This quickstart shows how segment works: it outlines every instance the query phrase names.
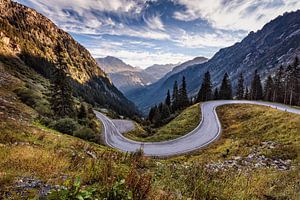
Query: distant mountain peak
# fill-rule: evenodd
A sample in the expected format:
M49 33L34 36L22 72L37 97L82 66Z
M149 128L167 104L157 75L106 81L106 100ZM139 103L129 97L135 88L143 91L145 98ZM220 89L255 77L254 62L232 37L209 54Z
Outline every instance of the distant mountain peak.
M98 64L98 66L102 69L107 73L113 73L129 71L139 71L142 69L138 68L137 68L125 63L124 61L116 57L111 56L107 56L103 58L97 58L96 60Z

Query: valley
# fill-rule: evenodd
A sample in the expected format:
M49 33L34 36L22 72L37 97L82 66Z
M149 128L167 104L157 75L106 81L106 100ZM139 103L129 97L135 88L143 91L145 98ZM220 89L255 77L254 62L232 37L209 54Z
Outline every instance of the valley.
M210 2L210 8L205 1L152 1L112 0L90 1L0 0L0 199L92 200L96 199L115 200L192 200L235 199L275 200L300 198L300 33L300 2L284 2L274 5L272 1L256 3L251 1Z

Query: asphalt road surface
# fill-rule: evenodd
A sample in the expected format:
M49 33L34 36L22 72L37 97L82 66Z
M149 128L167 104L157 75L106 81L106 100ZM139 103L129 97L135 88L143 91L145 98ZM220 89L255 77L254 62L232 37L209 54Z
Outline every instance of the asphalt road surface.
M134 152L143 147L144 154L147 156L153 156L164 157L182 154L187 153L206 146L216 140L220 136L221 132L221 125L216 112L216 107L227 104L253 104L266 106L274 108L282 111L291 113L300 114L300 110L295 108L290 107L285 105L275 103L263 102L250 101L242 100L220 100L218 101L212 101L206 102L201 104L202 119L198 126L192 131L186 135L176 139L167 141L159 142L141 142L133 141L123 136L112 120L107 117L103 114L99 112L95 111L97 118L103 123L104 129L104 138L107 145L113 148L119 149L124 152ZM118 126L122 126L122 122L121 125L119 123Z

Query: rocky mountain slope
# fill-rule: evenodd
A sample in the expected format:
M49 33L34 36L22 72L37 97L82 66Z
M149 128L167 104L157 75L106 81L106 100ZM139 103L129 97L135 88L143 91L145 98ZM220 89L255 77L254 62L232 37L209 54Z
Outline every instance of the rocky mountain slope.
M262 77L262 79L265 79L267 75L272 74L281 64L285 64L291 61L296 55L300 55L300 10L295 12L287 13L278 17L267 24L260 30L256 32L251 32L246 38L230 47L222 49L219 51L207 62L189 67L184 70L169 77L159 85L154 84L142 89L136 90L127 95L131 100L135 102L138 107L144 111L146 111L153 105L163 100L168 89L172 89L172 86L175 80L180 81L183 75L186 77L189 95L195 95L198 91L204 74L208 69L212 75L213 85L218 86L224 73L227 72L229 75L234 87L237 82L237 78L240 73L243 73L247 84L249 86L254 70L258 70Z
M105 73L109 74L122 72L126 71L130 71L135 72L142 71L142 69L136 67L130 66L132 65L127 64L120 59L112 56L108 56L104 58L96 58L97 64L98 62L99 67L105 71Z
M155 80L156 81L160 79L165 76L165 75L171 71L172 71L175 66L180 65L178 64L168 64L162 65L156 64L154 65L153 65L145 69L144 72L150 74Z
M121 60L115 57L109 56L103 58L97 58L96 60L100 68L104 70L112 81L113 84L121 91L125 94L133 90L152 84L158 80L167 73L171 71L175 65L171 64L161 65L154 65L149 67L144 70L140 68L129 65L125 63Z
M65 65L64 72L67 73L72 83L73 92L76 97L79 97L92 104L110 108L121 114L129 116L137 113L136 109L133 103L126 99L125 96L114 87L105 73L98 67L96 62L85 48L78 43L67 33L60 29L48 19L34 10L10 0L2 0L0 4L0 40L2 49L0 59L6 63L12 63L16 60L22 63L29 70L33 70L47 80L51 79L53 73L53 69L62 64ZM21 79L28 80L31 78L31 74L26 74L24 70L17 67L11 67L8 71L13 74L23 74ZM64 60L64 64L57 60L59 55L63 55ZM40 84L39 80L36 80L35 85ZM60 53L56 50L59 45Z

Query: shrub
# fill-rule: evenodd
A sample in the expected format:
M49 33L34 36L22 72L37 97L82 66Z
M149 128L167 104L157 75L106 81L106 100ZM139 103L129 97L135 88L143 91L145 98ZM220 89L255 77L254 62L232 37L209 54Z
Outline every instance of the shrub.
M73 136L86 140L90 141L94 141L96 137L96 136L95 132L91 129L86 127L84 127L78 130L73 133Z
M16 90L15 91L15 92L22 102L36 110L39 114L44 116L48 116L52 115L52 113L49 102L44 98L43 98L42 94L35 90L28 88L23 87Z
M125 180L123 179L121 180L116 182L110 190L111 191L108 191L105 199L110 200L129 200L133 199L132 192L127 189L125 184Z
M23 87L25 88L20 88L15 91L18 96L22 102L31 107L34 107L36 105L37 101L41 99L41 97L36 91Z
M61 119L60 119L51 123L50 126L52 128L62 133L73 135L73 134L80 126L74 119L70 118L63 118Z
M46 117L41 116L39 119L39 121L42 125L47 126L49 127L52 122L53 124L53 119Z
M83 200L94 199L94 197L95 189L83 189L81 186L80 178L77 177L74 181L67 181L64 188L57 190L52 190L50 194L47 198L47 199L52 200L67 200L72 199Z

